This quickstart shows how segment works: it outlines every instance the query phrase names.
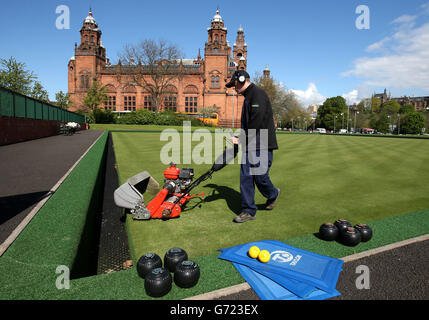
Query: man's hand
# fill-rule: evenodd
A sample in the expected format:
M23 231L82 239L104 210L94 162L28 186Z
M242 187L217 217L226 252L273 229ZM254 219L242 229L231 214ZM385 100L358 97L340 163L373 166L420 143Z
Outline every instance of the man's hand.
M238 145L239 143L239 137L234 136L234 137L231 138L232 142L234 145Z

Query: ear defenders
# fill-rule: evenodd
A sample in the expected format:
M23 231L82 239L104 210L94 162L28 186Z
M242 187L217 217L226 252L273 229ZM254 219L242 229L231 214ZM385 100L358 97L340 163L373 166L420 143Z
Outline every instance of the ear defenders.
M240 83L244 83L245 81L245 77L246 76L242 75L238 78L238 80Z

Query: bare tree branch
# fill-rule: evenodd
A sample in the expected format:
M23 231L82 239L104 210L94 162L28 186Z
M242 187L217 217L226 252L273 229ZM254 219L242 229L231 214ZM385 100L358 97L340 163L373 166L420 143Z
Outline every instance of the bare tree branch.
M136 44L129 44L125 45L123 50L119 55L122 66L120 72L128 75L134 84L142 88L151 95L153 105L155 112L159 111L162 103L162 99L165 95L172 94L171 87L176 85L177 81L184 73L184 69L181 60L183 55L180 50L176 45L172 44L165 40L159 40L158 42L148 39Z

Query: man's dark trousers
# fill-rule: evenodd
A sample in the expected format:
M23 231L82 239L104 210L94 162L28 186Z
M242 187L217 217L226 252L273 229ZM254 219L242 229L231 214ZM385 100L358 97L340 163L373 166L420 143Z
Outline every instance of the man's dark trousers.
M255 204L255 185L264 197L270 200L276 199L278 192L272 183L269 176L269 172L273 159L273 150L268 150L262 151L258 150L256 151L250 151L247 153L243 154L243 159L245 156L245 161L241 164L240 175L241 204L242 212L246 212L254 216L256 215L257 207ZM261 158L258 163L257 158ZM265 157L262 153L266 152ZM267 163L263 160L268 160Z

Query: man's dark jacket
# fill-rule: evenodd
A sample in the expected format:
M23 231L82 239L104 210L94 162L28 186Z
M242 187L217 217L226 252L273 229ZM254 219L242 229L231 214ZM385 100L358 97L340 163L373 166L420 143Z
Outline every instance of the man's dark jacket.
M241 127L244 131L246 135L246 140L247 151L253 151L262 149L274 150L278 149L272 109L270 101L265 91L252 83L242 94L243 94L245 98L242 109L241 122ZM268 129L268 145L264 144L263 138L260 142L260 137L261 129ZM256 137L252 136L254 131L248 129L256 129ZM256 138L256 144L249 141ZM244 144L244 140L240 139L240 142Z

